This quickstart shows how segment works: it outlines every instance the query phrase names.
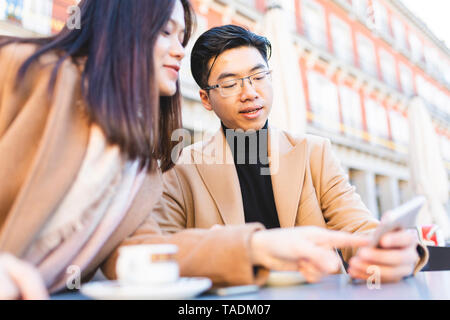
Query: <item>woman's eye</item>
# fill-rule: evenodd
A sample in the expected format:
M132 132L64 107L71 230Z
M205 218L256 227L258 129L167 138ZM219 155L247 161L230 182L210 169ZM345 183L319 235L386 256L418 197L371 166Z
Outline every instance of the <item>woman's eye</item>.
M170 31L166 30L163 30L162 33L165 35L170 36L171 32L170 34Z

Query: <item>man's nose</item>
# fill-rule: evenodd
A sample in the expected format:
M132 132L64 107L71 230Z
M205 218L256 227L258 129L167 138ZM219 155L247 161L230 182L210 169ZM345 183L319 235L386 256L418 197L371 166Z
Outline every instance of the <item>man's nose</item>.
M252 82L250 78L244 78L246 79L242 79L241 90L241 100L245 101L246 100L250 99L252 100L258 97L258 94L254 87Z

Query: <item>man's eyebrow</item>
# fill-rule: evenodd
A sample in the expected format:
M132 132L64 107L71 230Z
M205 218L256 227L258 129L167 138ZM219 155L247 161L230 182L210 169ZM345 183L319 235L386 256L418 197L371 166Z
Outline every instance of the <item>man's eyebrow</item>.
M220 74L217 80L218 81L219 81L225 78L232 77L237 77L238 75L234 73L226 73L228 72ZM249 70L250 73L255 71L259 69L265 69L266 67L266 65L260 63Z
M218 77L217 81L219 81L225 78L232 77L237 77L237 74L233 73L223 73Z
M262 69L266 69L267 66L263 64L261 64L261 63L257 65L250 70L250 72L257 71L255 70Z

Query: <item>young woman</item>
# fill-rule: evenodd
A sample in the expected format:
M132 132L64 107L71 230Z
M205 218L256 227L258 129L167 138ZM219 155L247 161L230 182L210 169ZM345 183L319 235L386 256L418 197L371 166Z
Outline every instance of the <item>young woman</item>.
M135 231L160 196L161 190L160 172L171 168L172 131L181 127L180 96L178 82L178 72L184 53L184 48L192 32L193 12L188 0L145 0L135 1L113 0L104 1L84 0L80 2L81 16L81 29L71 29L66 27L57 35L47 38L32 39L0 38L0 298L45 298L47 294L64 288L67 281L79 271L83 278L89 278L101 263L121 241Z

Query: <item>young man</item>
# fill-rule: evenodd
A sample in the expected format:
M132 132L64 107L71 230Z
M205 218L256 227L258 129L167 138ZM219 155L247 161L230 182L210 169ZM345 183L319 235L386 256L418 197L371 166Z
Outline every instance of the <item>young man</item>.
M388 234L381 240L382 249L361 248L355 257L355 248L369 243L356 234L371 233L378 224L345 178L328 140L308 135L297 137L271 127L267 121L272 105L272 87L268 59L270 55L270 44L267 39L237 26L230 25L211 29L199 38L193 49L191 61L193 75L200 87L200 96L205 108L214 111L222 122L222 127L211 139L185 148L173 169L163 175L163 196L144 224L123 245L146 243L176 243L179 247L178 260L182 276L208 276L217 284L235 285L253 283L262 284L267 278L268 270L300 270L310 282L318 281L322 276L338 271L338 259L332 248L343 248L344 260L350 261L349 274L356 278L367 279L367 266L378 265L382 281L396 281L421 269L426 261L426 250L418 245L416 237L405 231ZM115 256L105 264L104 271L109 277L114 277ZM422 254L419 259L418 247Z
M221 121L222 127L212 139L185 148L175 168L164 175L164 194L154 213L161 228L167 233L175 233L188 228L209 228L215 225L238 225L257 221L267 228L286 228L302 226L314 226L353 233L371 233L378 224L346 179L337 159L333 154L328 140L310 135L296 137L271 127L267 120L272 106L273 93L268 62L271 46L267 39L237 26L229 25L211 29L203 34L197 41L193 49L191 60L192 73L200 88L201 101L207 110L214 111ZM355 278L368 279L367 268L372 265L380 266L381 281L397 281L421 269L427 258L427 252L418 243L417 238L408 231L398 231L386 235L381 242L381 249L364 247L355 254L355 250L343 249L344 260L349 262L348 273ZM306 269L319 277L325 274L317 266L309 265ZM270 262L263 266L271 269Z

